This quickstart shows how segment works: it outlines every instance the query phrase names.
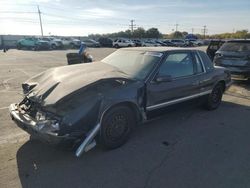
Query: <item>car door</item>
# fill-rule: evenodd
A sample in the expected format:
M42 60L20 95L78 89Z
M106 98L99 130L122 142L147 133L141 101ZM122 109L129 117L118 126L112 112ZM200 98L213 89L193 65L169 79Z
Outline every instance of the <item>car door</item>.
M29 47L30 45L30 38L26 38L22 41L22 45L26 47Z
M32 47L34 47L36 44L37 39L33 38L30 38L29 42L29 46Z
M126 40L122 39L120 45L122 47L126 47L127 45Z
M196 74L196 67L194 58L191 51L185 51L181 52L170 52L167 56L163 61L154 77L151 81L147 83L147 103L146 107L147 111L153 110L173 104L187 100L199 95L200 90L199 81Z

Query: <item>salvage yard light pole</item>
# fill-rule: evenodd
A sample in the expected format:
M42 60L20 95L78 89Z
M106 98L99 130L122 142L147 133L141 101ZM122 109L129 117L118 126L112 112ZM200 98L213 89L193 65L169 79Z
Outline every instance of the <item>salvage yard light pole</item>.
M39 6L37 6L38 10L39 18L40 22L41 32L42 38L43 36L43 30L41 16L41 12L39 8Z

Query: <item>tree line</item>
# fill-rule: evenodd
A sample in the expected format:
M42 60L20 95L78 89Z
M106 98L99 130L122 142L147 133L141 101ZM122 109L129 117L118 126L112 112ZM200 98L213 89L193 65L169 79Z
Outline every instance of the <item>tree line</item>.
M105 34L91 34L87 37L97 39L101 37L114 38L153 38L157 39L161 38L168 39L185 39L189 32L183 31L184 32L176 31L169 34L163 34L156 28L150 28L147 30L141 27L136 28L132 33L131 30L121 31L113 33ZM228 39L232 38L237 39L250 39L250 33L246 30L240 30L233 33L224 33L211 35L207 35L206 34L205 39ZM193 34L199 39L204 39L204 35L198 34Z
M162 32L161 34L157 28L151 28L147 30L141 27L139 27L133 31L133 33L132 34L131 30L122 31L113 33L105 34L91 34L87 37L91 38L95 38L94 39L102 37L115 38L148 38L161 38L163 37Z

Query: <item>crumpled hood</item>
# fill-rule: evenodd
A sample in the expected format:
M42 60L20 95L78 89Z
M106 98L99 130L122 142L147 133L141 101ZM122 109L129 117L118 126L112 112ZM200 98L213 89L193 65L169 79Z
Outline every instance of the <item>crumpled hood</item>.
M97 62L92 63L65 66L50 69L30 79L23 84L23 87L32 88L27 95L27 97L34 101L38 101L43 106L54 104L66 96L86 86L96 82L102 79L117 78L127 78L127 75L117 69L116 68L105 63Z

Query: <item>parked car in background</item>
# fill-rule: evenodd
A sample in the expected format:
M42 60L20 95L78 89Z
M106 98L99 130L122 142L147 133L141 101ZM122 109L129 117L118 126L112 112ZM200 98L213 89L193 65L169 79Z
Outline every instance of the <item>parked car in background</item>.
M200 46L204 45L204 41L202 40L196 39L198 40L194 39L188 39L187 41L186 39L186 44L187 42L188 46Z
M62 40L54 37L41 37L40 39L44 41L45 41L49 42L51 50L52 49L59 49L63 48L63 45Z
M104 37L100 37L98 40L99 44L100 42L101 47L113 47L113 43L112 39Z
M118 50L99 62L58 67L50 69L34 77L22 84L24 95L23 100L16 104L11 104L9 108L11 117L17 124L21 128L33 136L48 143L61 146L70 146L76 148L76 156L80 156L84 152L95 146L97 140L97 144L106 149L114 149L126 143L135 125L146 121L149 117L148 115L157 110L186 101L191 101L195 103L201 99L208 110L213 110L219 107L224 91L230 86L231 82L230 72L226 69L221 67L214 67L212 63L205 53L201 51L192 49L179 49L148 47L139 47L137 48L128 48Z
M84 39L81 41L85 43L87 47L100 47L100 43L92 39Z
M73 38L69 37L63 37L65 38L61 38L62 42L64 47L68 47L74 49L75 48L79 48L81 44L81 41L78 39Z
M161 46L161 44L148 40L146 40L142 42L142 46L145 47L156 47Z
M229 41L225 42L215 54L214 60L214 64L220 66L225 67L230 70L231 74L234 79L238 79L245 80L250 79L250 40L231 40L233 41Z
M163 40L163 42L166 46L175 47L176 45L168 40Z
M158 44L160 45L158 46L167 46L167 44L166 44L161 40L157 39L152 42L154 42Z
M45 41L35 37L27 37L29 38L24 38L18 41L17 44L17 49L24 49L22 48L33 50L40 50L44 49L46 50L50 49L50 43L47 41Z
M138 39L132 39L132 42L134 42L136 47L138 47L142 46L142 41Z
M217 50L219 50L219 48L226 42L223 40L211 40L206 51L207 54L212 61L214 60L214 57Z
M174 46L180 47L184 47L188 45L186 43L185 40L179 39L171 39L170 42L174 44L176 45Z
M117 48L124 47L135 47L135 43L128 39L115 39L113 42L113 47Z

